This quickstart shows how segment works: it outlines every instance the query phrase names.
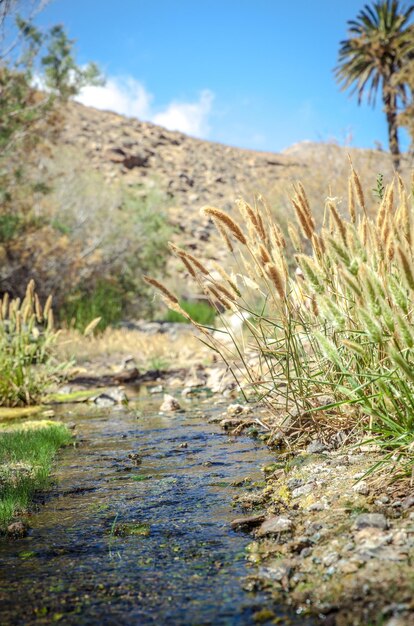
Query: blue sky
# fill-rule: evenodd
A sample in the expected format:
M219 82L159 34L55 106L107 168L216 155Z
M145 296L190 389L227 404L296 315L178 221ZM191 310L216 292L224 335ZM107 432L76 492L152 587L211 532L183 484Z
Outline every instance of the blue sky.
M82 95L82 102L149 120L203 138L237 146L262 150L280 151L299 140L333 141L358 147L374 147L376 141L387 147L386 126L380 100L374 110L365 103L359 107L355 98L340 90L334 79L333 69L336 64L340 40L346 37L348 19L354 18L366 2L356 0L166 0L53 0L36 20L44 27L63 22L70 37L76 39L77 62L97 61L107 77L106 88L89 88ZM402 148L407 147L407 138L402 134Z

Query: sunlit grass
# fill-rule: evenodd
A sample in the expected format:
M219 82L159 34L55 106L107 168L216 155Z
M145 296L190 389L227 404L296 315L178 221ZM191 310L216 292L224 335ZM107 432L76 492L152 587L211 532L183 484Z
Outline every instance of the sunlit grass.
M55 422L38 422L29 427L8 427L6 432L0 430L0 529L4 529L10 521L16 514L26 511L35 491L48 487L50 482L49 476L53 458L59 448L69 443L72 435L65 425Z

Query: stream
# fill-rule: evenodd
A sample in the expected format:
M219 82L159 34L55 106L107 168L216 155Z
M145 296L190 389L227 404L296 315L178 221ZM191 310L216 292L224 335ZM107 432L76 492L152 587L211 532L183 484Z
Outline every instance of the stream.
M76 423L77 444L60 452L56 472L56 483L30 518L31 531L28 537L14 541L0 538L0 626L61 623L67 625L243 626L258 623L257 612L265 608L275 612L271 619L262 615L260 624L311 624L307 620L286 612L263 593L253 593L243 590L243 579L255 570L246 562L246 547L252 539L247 534L231 530L229 521L243 513L232 506L233 497L244 487L233 486L248 476L251 481L264 480L260 467L275 460L263 445L246 436L230 437L217 425L207 420L218 408L211 408L211 400L199 400L183 414L159 415L159 400L144 398L136 403L137 411L122 407L98 408L85 405L67 405L59 409L60 419Z

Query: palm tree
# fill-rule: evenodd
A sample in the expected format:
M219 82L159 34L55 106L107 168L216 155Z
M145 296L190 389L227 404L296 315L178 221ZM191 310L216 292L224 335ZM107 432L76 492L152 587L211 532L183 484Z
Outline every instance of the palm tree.
M380 88L388 129L389 147L397 170L400 164L400 154L397 116L399 103L405 101L405 85L397 75L414 49L414 26L408 23L414 8L413 2L407 7L400 6L399 0L383 0L370 6L366 4L355 20L348 21L349 29L349 38L340 42L338 65L335 69L335 75L342 88L346 89L352 86L352 93L357 93L359 105L367 92L368 103L374 105L377 92Z

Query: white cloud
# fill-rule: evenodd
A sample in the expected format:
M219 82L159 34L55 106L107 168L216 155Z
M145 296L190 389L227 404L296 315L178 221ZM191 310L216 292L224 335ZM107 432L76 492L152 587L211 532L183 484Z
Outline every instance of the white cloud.
M151 102L153 97L144 87L144 86L132 77L124 78L109 78L104 86L88 86L82 89L81 93L75 98L82 104L104 110L110 110L128 116L148 119L150 115Z
M178 102L172 101L165 110L160 112L153 116L152 121L171 130L178 130L182 132L200 137L207 137L210 130L209 121L214 95L210 90L203 90L200 94L199 100L192 103Z
M163 110L155 110L152 104L154 97L140 82L131 77L109 77L104 86L99 87L89 86L84 88L76 99L82 104L104 110L110 110L125 115L151 121L172 130L176 130L205 139L210 132L209 121L214 95L210 90L203 90L195 102L186 102L172 101Z

